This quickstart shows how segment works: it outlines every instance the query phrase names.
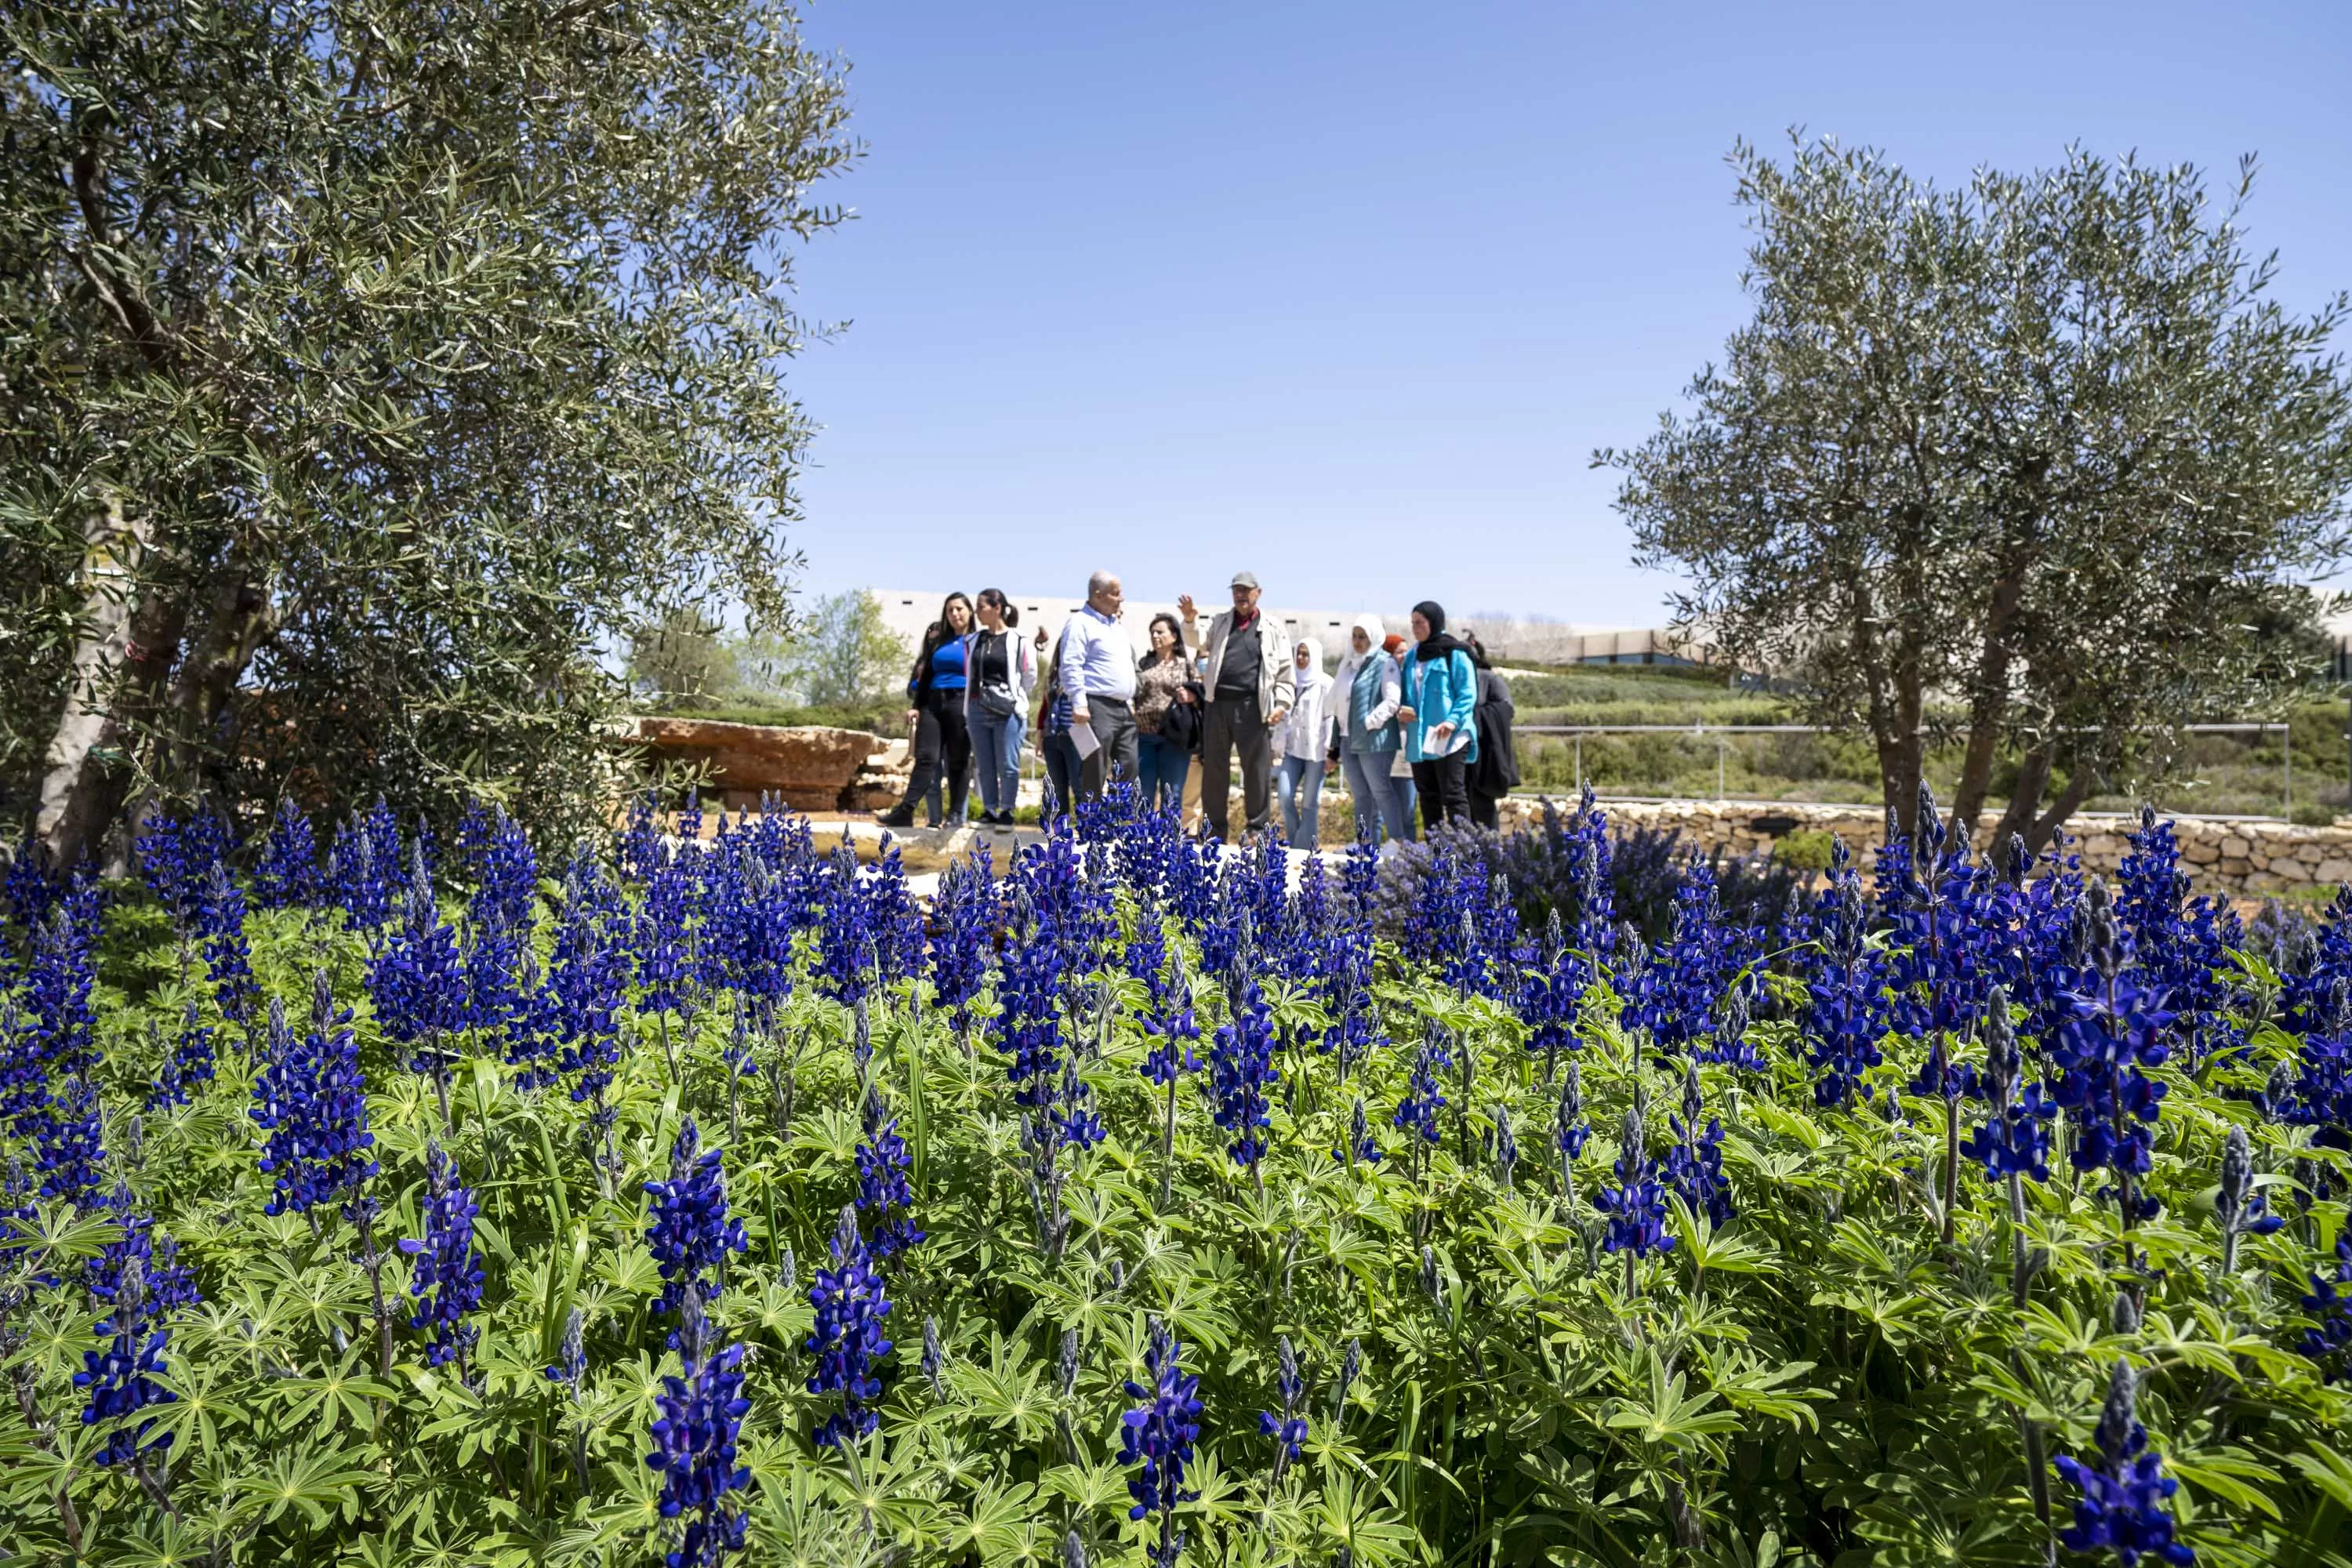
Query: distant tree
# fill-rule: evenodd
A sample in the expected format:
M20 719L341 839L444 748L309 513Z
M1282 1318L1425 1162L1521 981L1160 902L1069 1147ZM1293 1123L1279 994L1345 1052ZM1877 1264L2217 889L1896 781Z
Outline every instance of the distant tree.
M2149 731L2222 709L2258 711L2306 674L2287 626L2308 626L2316 603L2303 586L2344 559L2352 459L2352 398L2328 342L2346 314L2342 297L2302 319L2268 298L2273 262L2247 255L2236 224L2252 166L2217 215L2194 168L2150 169L2072 152L2058 167L2020 176L1982 170L1955 192L1916 182L1874 153L1799 142L1784 168L1739 145L1730 158L1755 236L1746 279L1757 312L1643 446L1595 455L1626 474L1617 503L1633 529L1638 561L1687 574L1676 608L1738 662L1801 674L1814 721L1871 734L1888 809L1910 828L1922 759L1946 710L1966 746L1953 821L1974 824L2004 749L2022 757L1999 838L2019 831L2038 849L2105 774L2148 755Z
M451 5L384 0L20 0L0 9L0 110L8 142L0 182L0 784L37 807L44 843L70 858L145 798L308 790L344 801L385 793L404 813L495 791L540 814L593 811L602 721L622 692L594 654L626 641L650 605L730 598L761 618L782 611L793 474L811 428L782 375L802 332L791 299L792 247L839 221L809 190L852 160L841 66L810 52L782 0L534 0Z
M902 683L913 658L908 643L887 628L879 601L869 592L852 591L819 597L799 616L788 637L756 640L744 650L740 661L746 684L755 681L788 700L818 708L855 709L888 695Z
M628 679L634 690L665 705L710 703L735 690L739 677L737 651L724 626L698 607L673 607L635 630L630 640Z

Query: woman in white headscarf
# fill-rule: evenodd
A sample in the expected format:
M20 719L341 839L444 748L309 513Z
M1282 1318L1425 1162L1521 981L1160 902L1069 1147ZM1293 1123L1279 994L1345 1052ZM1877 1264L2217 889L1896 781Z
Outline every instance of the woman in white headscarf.
M1350 623L1350 644L1336 672L1327 703L1334 716L1333 752L1340 763L1354 805L1359 831L1397 839L1411 839L1412 833L1410 778L1395 776L1391 764L1401 754L1402 741L1396 716L1402 697L1398 661L1384 646L1389 637L1379 616L1360 615Z
M1320 641L1307 636L1293 643L1296 690L1287 716L1276 727L1272 748L1277 759L1275 783L1288 843L1312 850L1318 840L1320 786L1326 773L1333 721L1328 699L1334 681L1324 672Z

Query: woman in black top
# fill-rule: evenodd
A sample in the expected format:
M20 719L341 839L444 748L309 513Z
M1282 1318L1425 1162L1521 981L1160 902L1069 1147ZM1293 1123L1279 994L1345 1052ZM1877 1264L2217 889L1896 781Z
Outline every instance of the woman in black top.
M1492 668L1487 654L1475 634L1465 633L1464 640L1478 676L1473 721L1479 743L1478 757L1469 764L1466 780L1470 818L1474 824L1495 829L1498 825L1498 801L1521 782L1511 738L1515 707L1507 681Z
M966 816L971 752L964 709L969 635L972 625L971 604L962 593L952 593L943 602L941 616L927 630L907 687L910 706L906 716L914 735L914 764L908 790L898 806L879 820L887 826L912 826L915 801L925 801L929 826L940 826L939 788L943 761L951 793L949 818L960 826Z

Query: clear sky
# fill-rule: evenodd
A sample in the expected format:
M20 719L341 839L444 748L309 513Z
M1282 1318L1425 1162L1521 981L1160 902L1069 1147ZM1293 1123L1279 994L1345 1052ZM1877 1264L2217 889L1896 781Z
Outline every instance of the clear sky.
M1075 594L1097 565L1121 571L1135 598L1216 597L1233 569L1254 568L1276 603L1400 611L1412 602L1641 625L1657 618L1668 580L1633 570L1609 473L1588 467L1596 446L1636 443L1748 311L1738 280L1746 239L1722 157L1737 137L1780 147L1790 126L1882 148L1914 173L1950 183L1979 163L2030 168L2077 141L2098 153L2203 164L2223 184L2247 151L2263 163L2249 219L2253 244L2281 252L2280 296L2302 310L2352 284L2352 0L2288 3L1546 5L951 3L947 0L817 0L803 18L809 41L846 56L866 161L824 195L859 216L804 254L800 283L809 316L849 325L799 362L796 385L822 429L803 486L809 587L949 585Z

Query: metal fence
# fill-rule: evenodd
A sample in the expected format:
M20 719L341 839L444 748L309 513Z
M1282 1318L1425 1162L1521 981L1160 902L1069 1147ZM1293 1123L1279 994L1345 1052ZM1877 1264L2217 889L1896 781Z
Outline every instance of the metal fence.
M1585 736L1653 734L1717 738L1717 798L1727 796L1729 738L1747 735L1838 735L1845 732L1825 727L1796 724L1695 724L1684 725L1515 725L1514 736L1565 736L1574 738L1576 787L1580 791L1585 782L1583 742ZM2294 793L2292 734L2288 722L2191 724L2179 727L2180 732L2194 734L2243 734L2257 737L2278 733L2283 739L2280 784L2282 817L2292 814Z

